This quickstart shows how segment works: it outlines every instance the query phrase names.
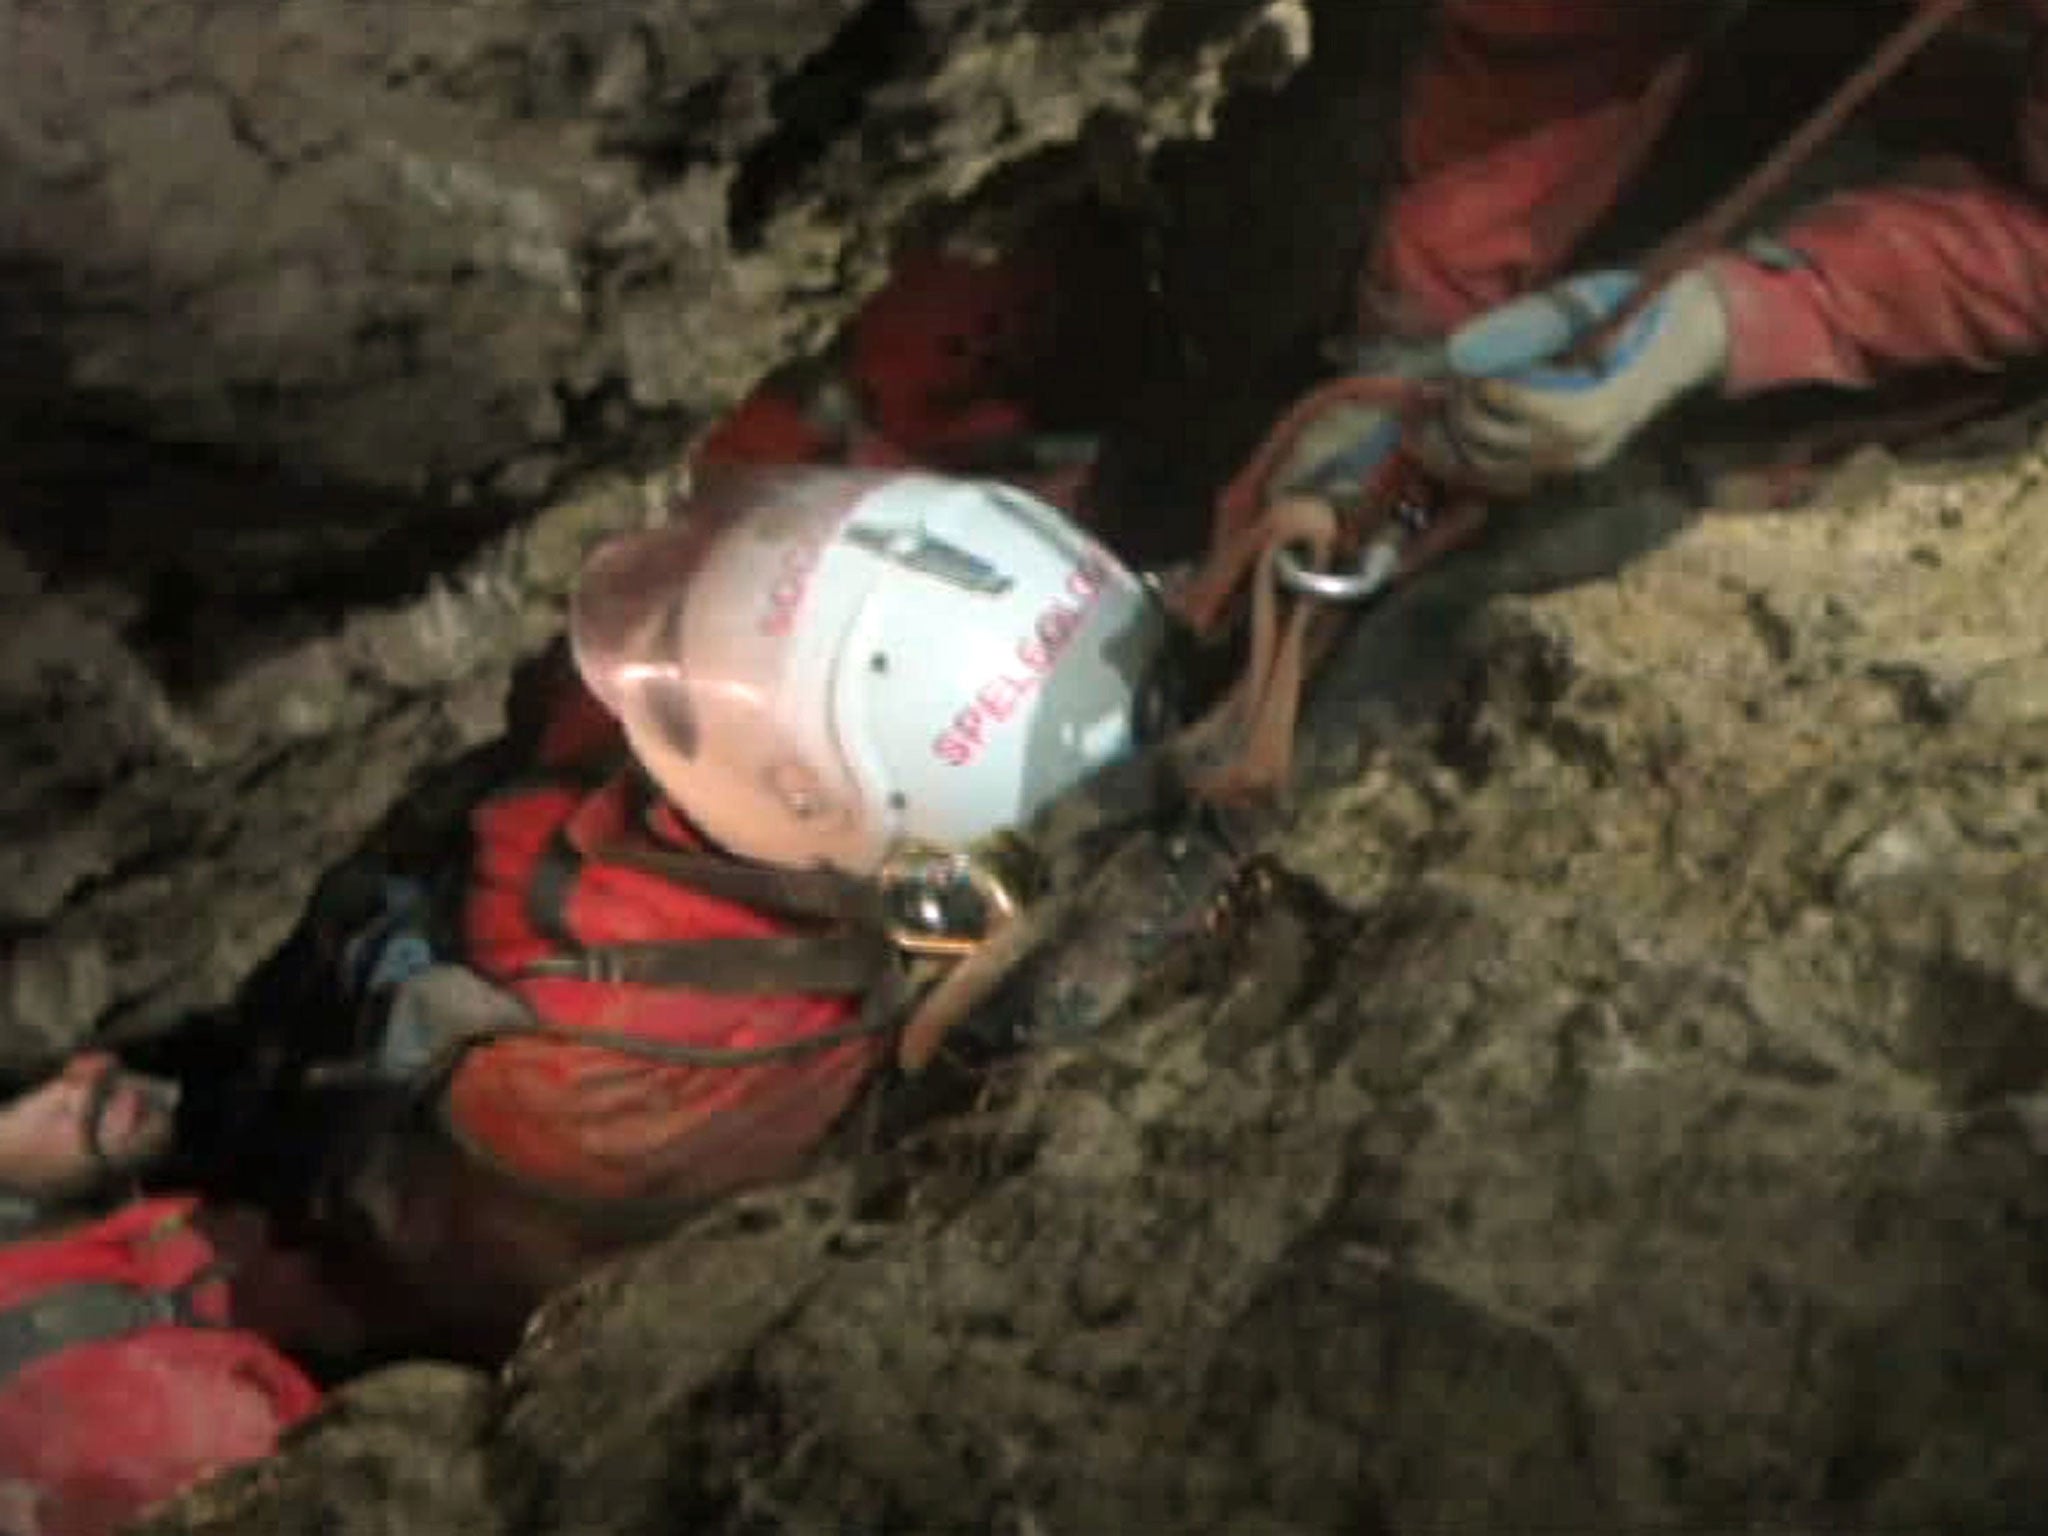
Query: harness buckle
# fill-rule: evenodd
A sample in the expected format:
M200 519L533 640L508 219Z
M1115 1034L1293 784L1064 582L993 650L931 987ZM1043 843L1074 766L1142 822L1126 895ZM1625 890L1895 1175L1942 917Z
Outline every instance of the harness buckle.
M889 853L877 875L888 939L899 950L917 957L960 959L973 953L1016 917L1033 882L1029 851L1009 840L964 851L917 843L905 843Z

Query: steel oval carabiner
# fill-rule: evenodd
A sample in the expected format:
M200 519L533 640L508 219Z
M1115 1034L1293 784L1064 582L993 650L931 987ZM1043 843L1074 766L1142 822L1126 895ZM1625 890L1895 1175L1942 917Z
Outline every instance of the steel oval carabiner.
M1358 603L1369 599L1388 586L1398 572L1401 556L1401 539L1390 533L1367 544L1354 568L1347 570L1316 570L1304 564L1295 546L1284 547L1274 553L1274 568L1281 586L1296 595L1330 603Z

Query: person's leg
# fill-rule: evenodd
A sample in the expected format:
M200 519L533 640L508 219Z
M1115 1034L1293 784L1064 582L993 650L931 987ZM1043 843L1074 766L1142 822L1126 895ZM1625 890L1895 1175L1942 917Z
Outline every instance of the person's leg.
M1432 338L1556 275L1578 241L1608 211L1653 148L1693 77L1692 46L1717 7L1709 0L1441 0L1436 32L1408 82L1400 145L1402 183L1385 212L1363 276L1358 317L1362 337Z

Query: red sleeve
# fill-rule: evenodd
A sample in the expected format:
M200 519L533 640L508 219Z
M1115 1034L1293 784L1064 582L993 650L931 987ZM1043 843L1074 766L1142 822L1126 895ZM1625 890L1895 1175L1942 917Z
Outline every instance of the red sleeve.
M2001 186L1960 165L1934 168L1915 182L1832 199L1791 231L1785 241L1804 261L1786 272L1737 256L1714 263L1731 316L1731 355L1725 390L1732 397L1803 382L1862 387L1896 371L1941 363L1990 370L2014 358L2048 349L2048 210L2033 194Z
M2017 124L2019 159L2027 186L2004 184L1960 161L1930 162L1907 181L1829 200L1793 227L1782 241L1805 260L1784 272L1741 257L1720 257L1715 266L1729 307L1732 336L1726 393L1738 396L1785 385L1811 383L1862 386L1901 370L1944 363L1988 371L2019 357L2048 350L2048 167L2048 48L2038 42Z
M1364 332L1433 336L1556 276L1571 251L1640 169L1691 82L1696 65L1690 45L1708 8L1695 3L1649 4L1642 0L1442 0L1436 28L1406 87L1401 130L1402 183L1386 212L1363 279L1359 320Z

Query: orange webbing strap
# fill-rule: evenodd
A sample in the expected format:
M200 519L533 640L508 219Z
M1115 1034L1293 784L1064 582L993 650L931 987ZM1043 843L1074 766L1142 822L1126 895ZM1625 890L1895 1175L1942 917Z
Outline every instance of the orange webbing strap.
M1198 636L1214 635L1248 585L1251 601L1247 667L1240 681L1214 710L1184 731L1176 746L1186 754L1190 787L1207 799L1234 800L1279 788L1289 776L1300 704L1310 673L1337 635L1341 614L1281 588L1275 562L1290 547L1311 569L1329 569L1339 558L1354 554L1391 514L1393 486L1383 478L1369 485L1362 503L1343 514L1327 499L1305 494L1269 500L1270 484L1309 426L1335 406L1364 405L1410 414L1430 400L1429 392L1414 380L1362 375L1339 378L1310 393L1283 417L1219 497L1209 551L1202 564L1170 597L1177 614Z
M898 1037L897 1060L904 1071L914 1074L929 1066L950 1032L990 998L1051 932L1068 903L1056 897L1045 897L1024 909L951 967L911 1010Z
M1178 745L1189 754L1189 785L1200 796L1231 801L1284 783L1290 768L1294 730L1311 663L1311 642L1329 634L1331 614L1317 611L1324 605L1282 590L1274 562L1282 550L1292 547L1317 570L1329 567L1342 540L1339 519L1329 503L1313 497L1290 497L1274 503L1257 521L1244 526L1229 552L1250 565L1251 605L1247 664L1241 679L1214 710L1183 732Z
M1273 481L1310 426L1337 406L1352 405L1383 409L1410 418L1436 402L1440 391L1422 381L1393 376L1360 374L1341 377L1321 385L1291 407L1266 435L1252 457L1220 493L1212 532L1209 564L1218 563L1236 531L1256 520L1272 498ZM1197 627L1206 634L1220 615ZM1361 532L1369 528L1371 507L1367 508ZM1183 614L1194 624L1194 614Z

